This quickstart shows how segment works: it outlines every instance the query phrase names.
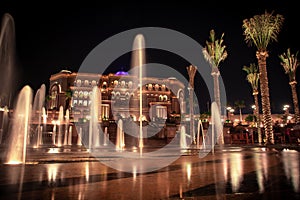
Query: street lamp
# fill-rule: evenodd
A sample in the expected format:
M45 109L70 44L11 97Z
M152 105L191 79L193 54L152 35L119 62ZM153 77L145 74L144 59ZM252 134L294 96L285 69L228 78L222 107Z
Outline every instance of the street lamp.
M230 121L230 109L232 109L232 107L228 106L229 107L225 107L227 111L227 117Z
M286 121L286 125L288 123L289 109L290 106L286 104L286 105L283 106L283 111L285 111L284 116L284 117Z
M287 105L284 105L283 108L283 110L287 112L288 114L289 110L289 107L291 106Z

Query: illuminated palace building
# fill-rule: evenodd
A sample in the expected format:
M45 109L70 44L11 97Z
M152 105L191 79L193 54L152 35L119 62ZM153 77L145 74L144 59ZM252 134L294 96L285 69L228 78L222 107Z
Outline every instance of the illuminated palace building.
M69 109L71 123L76 123L76 129L79 125L84 130L88 128L90 117L92 100L97 102L98 114L98 121L102 128L108 127L109 136L112 141L115 137L117 126L117 120L122 118L125 123L128 121L139 123L141 119L144 125L158 132L153 137L167 140L174 137L179 125L181 116L185 111L186 103L184 100L184 84L175 78L168 78L162 79L150 77L143 77L142 98L142 116L140 116L140 89L138 88L137 77L121 70L115 74L111 73L107 75L77 72L71 72L67 70L63 70L56 74L53 74L50 78L50 87L47 104L48 116L48 121L57 119L58 111L63 108L65 114ZM99 92L98 99L93 99L93 92L97 86ZM75 129L73 135L74 141L77 134Z

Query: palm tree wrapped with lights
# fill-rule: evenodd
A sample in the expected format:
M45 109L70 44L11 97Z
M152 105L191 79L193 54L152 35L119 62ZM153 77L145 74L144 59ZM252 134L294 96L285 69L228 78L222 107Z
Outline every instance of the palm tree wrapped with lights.
M291 54L290 47L289 49L288 47L287 52L282 53L279 57L281 61L281 65L282 65L284 69L286 74L288 74L289 78L289 83L291 87L293 101L295 117L295 124L300 123L299 105L298 102L297 92L296 83L297 85L296 78L296 70L300 63L297 57L298 55L298 50L295 54Z
M214 84L214 99L217 104L219 108L219 112L221 113L220 93L219 84L219 76L220 74L219 69L220 63L226 59L228 54L227 55L226 47L223 43L224 32L221 36L220 39L216 39L215 35L215 31L212 29L210 33L209 41L206 41L206 45L205 48L203 48L202 52L204 56L204 57L209 63L212 68L212 72L211 75L213 76Z
M267 48L271 41L276 41L284 20L283 16L279 14L273 15L273 12L270 13L266 12L260 15L256 15L249 19L244 19L243 22L242 27L244 31L243 34L245 37L245 42L249 45L255 45L257 49L256 53L256 57L258 61L259 70L260 74L260 81L261 97L263 116L263 122L265 130L266 138L266 144L274 144L273 126L272 125L271 111L269 93L269 88L267 72L266 61L268 54Z
M260 122L259 105L258 97L259 91L259 72L258 67L255 63L251 63L250 66L243 66L243 68L242 68L247 74L246 78L247 80L250 84L252 88L252 94L254 98L254 113L256 117L257 121L258 139L259 143L263 142L262 141L261 134Z

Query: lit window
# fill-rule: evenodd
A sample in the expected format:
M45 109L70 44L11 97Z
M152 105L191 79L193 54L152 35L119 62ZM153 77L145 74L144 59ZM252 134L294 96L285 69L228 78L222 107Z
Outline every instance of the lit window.
M76 99L78 96L78 91L74 91L73 97L74 96Z
M85 97L83 98L88 98L89 93L87 92L89 91L84 91L83 96Z
M83 106L87 106L88 104L87 105L87 100L84 100L83 102Z
M81 84L81 80L79 78L77 81L77 86L79 86L80 88Z
M97 84L98 83L94 80L91 82L92 86L96 86Z
M79 98L83 98L83 91L79 91Z

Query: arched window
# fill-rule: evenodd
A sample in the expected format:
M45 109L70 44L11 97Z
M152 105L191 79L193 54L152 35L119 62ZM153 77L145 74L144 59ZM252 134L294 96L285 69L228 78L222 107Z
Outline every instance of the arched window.
M164 100L165 101L169 100L168 99L167 95L165 95L163 96Z
M163 96L161 95L159 95L159 101L163 101Z

